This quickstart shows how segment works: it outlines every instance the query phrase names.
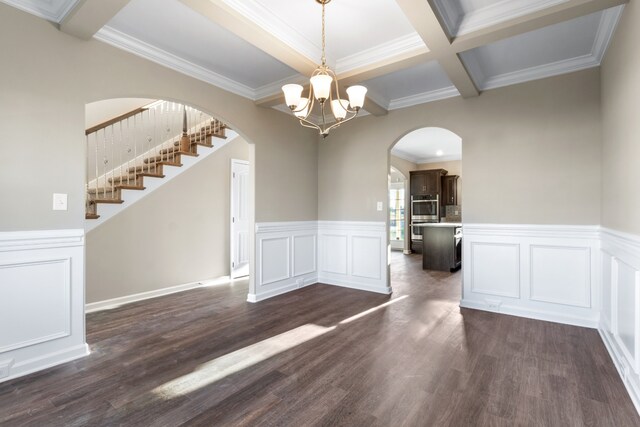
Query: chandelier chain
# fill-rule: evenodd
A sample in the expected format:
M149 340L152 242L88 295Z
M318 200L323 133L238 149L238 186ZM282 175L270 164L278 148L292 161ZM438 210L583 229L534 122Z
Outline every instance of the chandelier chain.
M325 2L322 2L322 56L321 61L322 59L322 65L324 66L326 65L325 46L326 46L325 41Z

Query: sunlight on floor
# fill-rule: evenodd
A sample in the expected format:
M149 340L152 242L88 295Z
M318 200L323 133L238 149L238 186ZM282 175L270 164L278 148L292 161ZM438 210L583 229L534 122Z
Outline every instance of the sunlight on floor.
M306 324L217 358L199 366L195 371L177 378L155 388L152 392L163 399L169 399L196 391L223 379L228 376L241 371L334 330L340 325L347 324L402 300L406 299L409 295L404 295L345 319L330 327L325 327L313 324Z
M403 295L403 296L396 298L378 306L372 308L350 317L339 322L339 324L346 324L363 317L378 310L398 302L405 299L409 297L409 295Z
M225 355L199 366L197 370L191 373L172 380L153 390L153 393L165 398L172 398L182 394L187 394L197 390L268 359L287 350L297 346L333 330L337 327L324 327L311 324L307 324L249 346Z

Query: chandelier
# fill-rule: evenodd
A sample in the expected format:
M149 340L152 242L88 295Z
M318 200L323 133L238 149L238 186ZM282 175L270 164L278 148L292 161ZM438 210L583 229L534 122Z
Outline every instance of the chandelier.
M311 76L308 96L302 98L303 86L296 84L287 84L282 87L285 97L286 104L303 126L315 129L324 137L334 128L355 118L364 104L367 88L359 85L349 87L346 91L349 100L340 98L340 90L338 80L334 72L326 65L325 46L325 5L332 0L316 0L322 7L322 50L321 65L316 68ZM319 103L320 117L317 124L310 120L316 101ZM329 108L335 120L329 121L328 112Z

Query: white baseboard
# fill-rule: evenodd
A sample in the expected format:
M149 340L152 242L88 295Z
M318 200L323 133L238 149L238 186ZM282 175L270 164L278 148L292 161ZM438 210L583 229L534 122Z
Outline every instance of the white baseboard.
M607 332L605 327L600 327L598 330L608 352L633 403L638 413L640 414L640 376L634 373L623 353L617 344L615 339Z
M43 370L84 357L90 354L90 350L88 344L82 344L77 346L50 353L19 362L11 365L11 375L4 378L0 378L0 383L31 374Z
M392 294L392 287L381 287L365 285L360 283L354 283L342 280L338 281L328 280L324 280L319 283L330 285L342 287L376 293L385 294Z
M546 321L583 327L592 328L598 328L598 317L588 318L577 316L566 315L556 312L549 312L516 306L512 306L500 304L498 307L476 301L468 301L463 299L460 303L460 308L465 308L486 311L495 313Z
M251 303L255 303L302 288L309 286L318 282L316 278L311 278L301 284L296 284L296 283L284 286L279 288L273 289L259 293L260 294L250 293L248 294L247 301Z
M86 304L85 309L86 314L104 310L117 308L123 305L144 300L189 290L202 287L209 286L216 283L226 283L230 282L229 276L224 276L217 279L200 281L149 291L115 298Z

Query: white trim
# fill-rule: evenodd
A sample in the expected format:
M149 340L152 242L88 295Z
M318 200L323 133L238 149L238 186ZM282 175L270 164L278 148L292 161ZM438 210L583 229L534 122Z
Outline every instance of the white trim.
M564 225L501 224L465 224L463 226L463 262L466 266L464 270L462 307L466 307L519 316L594 328L599 325L601 288L599 255L600 241L600 226ZM558 255L565 263L556 262L534 261L533 251L540 250L556 250ZM497 270L488 264L475 262L476 255L473 249L476 244L484 249L477 254L484 260L491 258L501 267ZM516 254L500 250L505 244L516 248ZM584 257L576 256L577 249L584 250ZM534 281L533 277L544 277L544 281ZM553 286L544 286L547 280L552 280ZM549 259L548 252L542 260Z
M237 95L254 100L256 95L253 89L236 81L200 66L122 32L109 26L105 26L93 36L98 40L173 70L221 88Z
M294 231L315 230L317 227L317 221L293 221L289 222L263 222L255 224L255 231L260 234L265 233L277 233L281 232Z
M69 348L53 352L16 363L11 363L10 367L13 374L0 379L0 383L41 371L58 365L76 360L89 355L91 350L86 343Z
M84 245L84 229L68 229L64 230L42 230L26 231L0 232L0 252L22 250L30 250L82 246Z
M459 161L462 159L461 155L449 155L445 156L427 158L424 158L418 159L417 164L420 165L427 164L444 162Z
M9 340L3 340L0 356L1 375L0 382L15 378L84 356L88 353L85 341L84 302L84 229L62 229L6 232L0 232L0 280L5 280L7 273L11 279L11 293L15 294L16 300L11 299L10 309L2 314L3 321L14 328ZM16 329L15 322L26 316L31 319L30 327ZM51 306L51 297L59 302ZM41 289L47 294L36 294ZM53 271L47 268L53 266Z
M60 23L73 7L77 4L79 0L51 0L47 1L25 0L0 0L1 2L36 16L56 23Z
M638 376L630 375L630 370L631 368L615 338L608 331L607 323L601 320L598 331L605 346L624 385L633 404L637 412L640 414L640 381Z
M598 327L599 318L596 316L589 317L579 316L574 316L567 314L563 314L559 312L552 312L543 310L528 308L524 308L519 306L501 303L499 308L493 308L489 305L477 301L462 299L460 303L461 308L473 309L520 317L552 322L595 329Z
M416 105L459 96L460 94L455 86L451 86L417 94L399 98L393 99L389 102L388 110L393 110L410 107Z
M357 231L361 232L366 231L370 231L377 232L382 230L386 231L386 223L377 221L376 222L368 221L370 222L362 221L318 221L318 230L340 230Z
M456 34L462 18L463 12L458 2L447 0L437 0L433 2L437 11L444 22L446 28L451 36L455 36Z
M606 51L610 43L618 23L622 15L625 5L622 5L604 10L601 17L598 29L592 49L592 54L600 64L602 61Z
M85 311L87 314L99 311L117 308L124 305L145 300L199 288L206 287L218 284L231 283L232 281L227 275L216 279L211 279L158 289L110 299L86 304Z
M253 95L253 100L261 99L278 94L281 92L283 86L287 84L298 84L303 85L309 84L309 76L305 76L300 74L294 74L296 75L289 76L282 79L259 87L254 90ZM283 105L286 109L281 111L291 114L289 108Z
M356 282L352 282L348 280L339 280L323 278L320 282L322 284L347 288L383 294L387 295L392 293L392 289L390 286L382 287L372 285L368 285Z
M425 53L429 50L418 33L413 32L408 34L350 55L340 58L336 62L336 74L339 74L382 61L390 57L409 54L414 52L421 53Z
M482 235L520 237L534 237L590 239L599 239L600 227L596 225L551 225L529 224L481 224L479 223L471 224L463 223L463 232L464 236Z
M473 79L482 90L487 90L521 83L569 73L600 66L605 53L621 16L624 5L603 10L596 36L590 53L580 56L561 60L493 76L486 77L479 63L476 52L470 51L463 54L464 61Z
M462 17L456 30L456 36L459 36L492 26L498 23L528 15L538 11L568 2L568 0L502 0L502 1L483 7L466 14Z
M524 69L488 77L481 85L482 90L492 89L545 78L574 72L599 66L599 61L591 53L584 55Z
M256 303L268 299L299 289L312 285L317 283L317 280L315 278L306 280L301 284L291 284L277 288L261 292L256 294L252 293L248 294L247 298L247 302Z

